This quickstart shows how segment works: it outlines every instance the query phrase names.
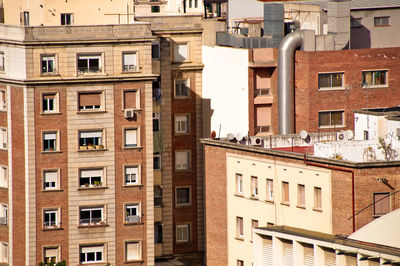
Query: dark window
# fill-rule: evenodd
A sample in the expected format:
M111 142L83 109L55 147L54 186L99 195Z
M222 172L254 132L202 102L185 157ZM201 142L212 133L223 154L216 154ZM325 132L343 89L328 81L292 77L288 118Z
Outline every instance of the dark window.
M160 6L152 6L151 9L151 13L159 13L160 11Z
M387 213L390 212L390 193L388 192L385 192L381 193L375 193L373 194L374 202L374 215L382 215Z
M101 70L101 56L99 55L81 55L79 56L78 57L78 71L81 73L91 73L100 72Z
M163 236L162 231L163 233L162 223L160 222L155 222L154 225L154 235L155 243L162 243Z
M390 24L390 17L388 16L384 16L386 17L375 17L374 20L374 26L389 26Z
M190 188L186 187L184 188L176 188L176 204L179 205L185 205L190 204Z
M343 77L344 73L326 73L322 74L318 74L319 89L320 88L332 88L343 87Z
M331 111L329 112L319 112L319 127L328 126L343 126L343 117L344 111Z
M154 154L153 159L153 166L154 170L161 170L161 155L159 154Z
M155 59L159 59L160 57L160 44L156 43L154 44L152 44L152 58Z
M387 77L387 71L365 71L363 72L362 73L362 85L363 87L374 86L383 86L387 85L387 80L386 75Z
M154 206L162 206L162 188L158 186L155 186L154 189Z
M61 25L72 25L72 14L61 14Z

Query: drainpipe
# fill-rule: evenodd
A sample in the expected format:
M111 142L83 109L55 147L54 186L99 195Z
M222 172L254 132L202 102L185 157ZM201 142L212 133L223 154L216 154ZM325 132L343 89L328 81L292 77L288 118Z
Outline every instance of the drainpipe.
M355 202L354 183L354 171L349 169L345 168L338 167L325 165L311 162L307 160L306 155L305 153L304 155L304 162L308 167L309 165L313 166L325 168L333 170L336 170L351 173L352 183L352 222L353 232L355 232Z
M278 116L279 134L290 134L294 133L294 55L296 50L303 45L303 36L302 31L295 31L287 35L281 42L278 51Z

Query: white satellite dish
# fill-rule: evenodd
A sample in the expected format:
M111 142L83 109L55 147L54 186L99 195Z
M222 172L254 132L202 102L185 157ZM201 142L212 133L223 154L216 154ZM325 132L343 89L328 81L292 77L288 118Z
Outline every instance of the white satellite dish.
M306 130L301 130L300 133L300 137L304 140L307 138L308 134Z
M346 130L346 134L347 140L352 140L354 138L354 134L352 130Z
M236 135L236 139L237 141L241 141L243 139L243 135L241 133L237 133Z
M228 133L226 137L227 137L228 140L233 140L235 138L234 134L230 133Z

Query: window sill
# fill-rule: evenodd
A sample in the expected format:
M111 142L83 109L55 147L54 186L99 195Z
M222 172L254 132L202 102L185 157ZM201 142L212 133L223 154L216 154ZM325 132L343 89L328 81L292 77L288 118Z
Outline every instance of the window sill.
M192 170L188 168L189 169L175 169L175 172L189 172Z
M42 192L46 192L44 193L51 192L63 192L63 190L58 188L56 189L42 189Z
M192 205L190 204L185 205L181 204L183 205L175 205L175 208L180 209L187 209L192 207Z
M345 87L321 87L323 88L319 88L318 91L335 91L337 90L342 91L346 89Z
M127 70L123 71L125 70L121 71L121 74L133 74L131 73L138 74L142 72L139 70L130 70L132 71Z
M81 110L77 111L77 114L85 114L100 113L107 113L107 111L105 110Z
M58 153L62 153L62 151L61 151L55 150L57 151L41 151L42 154L47 154Z
M107 227L110 225L108 224L92 224L90 225L79 225L76 227L81 228L90 228L103 227Z
M129 223L125 222L124 225L127 226L143 225L145 224L142 222L137 222Z
M384 214L373 214L372 217L374 218L378 218L386 214L387 213L382 213Z
M6 113L7 111L7 109L0 109L0 112L2 112Z
M237 193L236 193L233 195L239 197L244 198L244 195Z
M136 146L134 147L122 147L123 150L140 150L144 148L141 146Z
M49 73L42 73L41 72L40 77L48 77L61 76L56 72L51 72Z
M101 71L93 72L78 72L77 75L78 77L93 76L107 76L107 74L103 72L100 70Z
M63 113L59 112L42 112L39 114L44 115L60 115Z
M189 99L190 99L190 96L174 96L175 101L176 100Z
M319 208L312 208L313 211L322 212L323 210Z
M192 134L189 132L175 132L174 136L187 136Z
M334 125L330 126L319 126L319 129L332 129L345 128L345 125Z
M107 189L110 187L106 186L97 186L99 187L94 186L90 186L88 187L79 187L78 190L96 190L103 189Z
M235 239L240 241L244 241L244 238L242 237L235 237Z
M143 186L143 184L127 184L123 185L123 188L132 188L137 187L142 188Z
M384 88L386 89L390 87L386 84L384 85L375 85L363 86L362 89L371 89L380 88Z
M290 206L290 203L288 202L281 202L280 204L284 206Z
M54 231L65 230L61 227L45 227L41 230L46 231Z
M105 148L101 149L98 149L95 148L91 149L78 149L77 152L88 152L103 151L107 151L109 150Z
M189 240L187 241L178 241L180 242L176 241L175 244L176 245L184 245L191 244L191 241Z
M255 200L259 200L258 196L250 196L250 198L248 199Z
M270 200L266 199L265 202L268 203L274 204L275 203L274 200Z
M306 209L306 207L302 205L296 205L297 208L302 209Z
M141 264L145 262L142 260L131 260L129 261L124 261L124 264L138 263L142 263Z

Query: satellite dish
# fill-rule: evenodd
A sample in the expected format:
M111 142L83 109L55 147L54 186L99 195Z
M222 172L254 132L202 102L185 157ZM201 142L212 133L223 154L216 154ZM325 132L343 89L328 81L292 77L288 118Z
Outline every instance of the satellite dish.
M237 141L241 141L243 139L243 135L241 133L237 133L236 135L236 139Z
M306 130L301 130L300 133L300 137L304 140L307 138L308 134Z
M354 134L352 130L346 130L346 136L348 140L352 140L354 138Z
M234 134L230 133L228 133L226 137L227 137L228 140L233 140L235 138Z

